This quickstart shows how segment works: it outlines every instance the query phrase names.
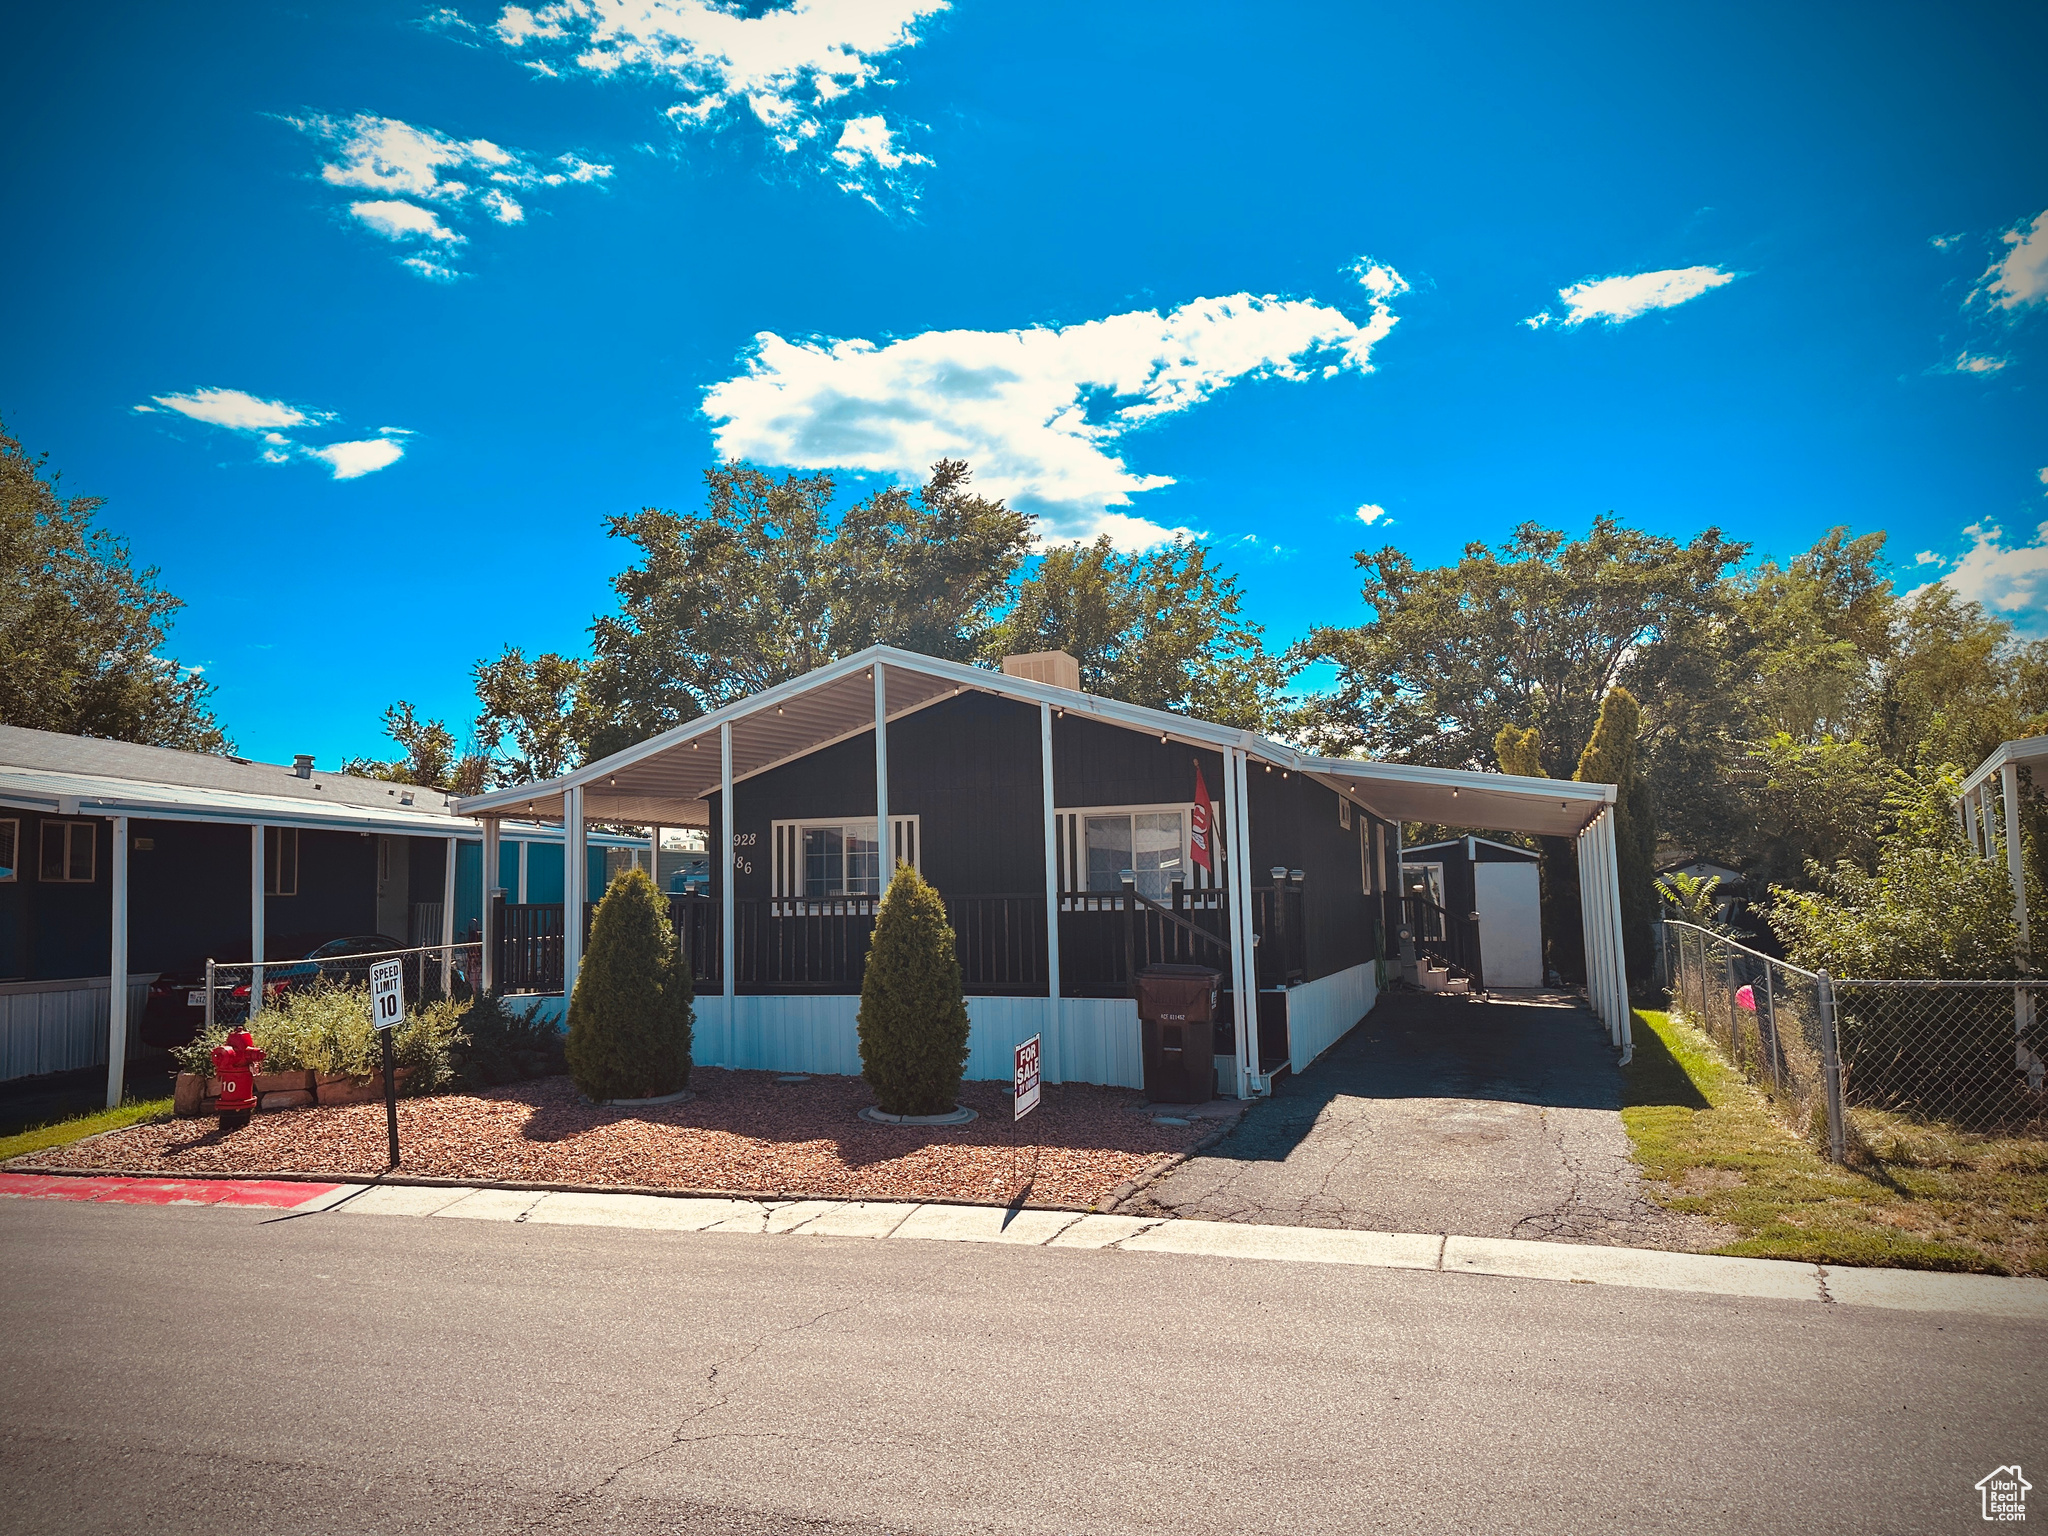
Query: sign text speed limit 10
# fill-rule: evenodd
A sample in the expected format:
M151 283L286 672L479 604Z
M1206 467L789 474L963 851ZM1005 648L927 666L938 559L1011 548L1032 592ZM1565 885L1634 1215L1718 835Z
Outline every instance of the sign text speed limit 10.
M400 960L390 959L373 963L369 973L374 1025L379 1030L390 1029L404 1023L403 965Z

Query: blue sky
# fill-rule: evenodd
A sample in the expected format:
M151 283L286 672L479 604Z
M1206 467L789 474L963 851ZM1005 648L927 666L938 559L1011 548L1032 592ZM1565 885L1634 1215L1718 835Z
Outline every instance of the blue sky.
M1185 527L1218 544L1276 642L1360 614L1351 552L1391 541L1428 564L1531 518L1576 531L1601 511L1682 538L1711 523L1784 557L1838 524L1889 531L1903 583L1942 573L2040 634L2048 590L2048 93L2039 89L2048 13L2028 6L1280 7L893 0L724 9L696 0L512 7L466 3L17 8L0 74L8 210L0 416L188 599L172 649L216 681L221 719L249 755L383 753L378 715L396 697L465 724L471 663L505 646L580 651L628 550L602 534L607 513L699 504L702 470L728 450L764 463L909 479L944 451L1062 537L1106 530L1130 546Z

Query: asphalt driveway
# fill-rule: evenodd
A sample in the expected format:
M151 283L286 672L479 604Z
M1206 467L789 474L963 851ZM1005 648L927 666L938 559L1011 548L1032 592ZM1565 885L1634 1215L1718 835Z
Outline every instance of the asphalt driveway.
M1711 1222L1666 1211L1647 1198L1621 1122L1622 1078L1604 1028L1583 1005L1562 996L1484 999L1390 992L1357 1027L1304 1073L1282 1079L1273 1097L1252 1107L1226 1139L1117 1208L1199 1219L1694 1249L1716 1246L1731 1236Z

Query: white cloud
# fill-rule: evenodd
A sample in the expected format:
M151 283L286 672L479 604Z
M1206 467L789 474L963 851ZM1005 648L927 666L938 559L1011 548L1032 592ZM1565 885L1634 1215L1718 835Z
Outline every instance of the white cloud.
M1961 233L1950 235L1939 235L1930 237L1929 243L1939 250L1947 250L1958 244L1964 237Z
M421 238L452 244L466 243L466 238L443 225L434 211L403 201L380 200L356 202L349 205L351 214L375 232L394 241Z
M315 427L334 420L334 413L307 410L233 389L207 388L153 397L155 405L137 405L135 411L154 414L159 406L206 425L238 433L259 445L258 461L274 465L290 463L296 458L316 459L328 463L336 479L355 478L390 465L403 455L403 445L395 440L411 435L406 429L384 427L374 439L315 445L301 444L280 428Z
M261 431L273 428L270 440L280 441L273 429L303 425L318 418L280 401L264 400L239 390L207 388L188 393L152 397L157 405L210 425L241 431Z
M1383 506L1367 503L1357 508L1355 516L1364 525L1370 527L1386 516L1386 510Z
M2044 486L2048 486L2048 467L2043 467L2038 472L2038 478Z
M2048 298L2048 209L2025 225L2009 230L2001 237L2010 250L1986 270L1972 299L1984 295L1993 306L2009 311Z
M1173 484L1172 476L1134 472L1117 449L1124 435L1144 424L1187 410L1243 379L1303 380L1342 371L1370 372L1370 350L1397 322L1386 300L1407 288L1392 269L1375 264L1361 276L1372 311L1363 324L1318 301L1246 295L1198 299L1167 312L1136 311L1062 327L1038 326L1012 331L934 331L883 344L861 339L792 342L770 332L759 333L743 374L708 388L704 405L720 455L787 467L855 469L917 483L942 456L967 459L981 489L1041 518L1046 536L1064 539L1107 533L1123 547L1144 547L1171 536L1172 529L1114 509L1129 506L1133 495Z
M1938 566L1946 563L1942 556L1931 550L1925 550L1920 552L1915 556L1916 564L1921 566L1934 565Z
M2007 359L1988 355L1973 355L1966 350L1958 355L1952 367L1954 371L1982 375L1996 373L2007 366Z
M588 183L609 177L614 169L565 154L545 162L485 139L460 140L389 117L360 114L346 119L317 115L285 120L328 146L333 156L321 166L322 180L338 189L382 195L350 202L349 213L373 232L393 241L427 240L452 249L468 239L448 222L479 211L501 225L525 222L525 207L511 194ZM402 264L431 279L446 281L457 275L445 262L406 257Z
M398 460L404 452L403 445L389 437L379 437L370 439L340 442L303 450L309 456L330 464L335 479L353 479L386 467Z
M1561 317L1546 309L1519 322L1534 330L1553 322L1569 328L1596 319L1610 325L1623 323L1655 309L1668 309L1689 301L1714 288L1732 282L1737 275L1715 267L1697 266L1588 280L1559 290L1558 295L1567 309Z
M679 129L702 127L744 111L764 126L785 155L831 140L833 158L862 169L858 176L837 175L841 186L873 199L885 189L907 200L915 195L900 174L905 166L931 164L926 157L890 148L893 132L879 119L852 115L842 103L870 86L890 84L880 73L883 58L919 43L919 25L949 8L949 0L799 0L751 15L718 0L563 0L540 7L505 6L494 28L501 43L525 56L529 67L548 77L575 72L607 78L629 73L661 79L682 93L666 114ZM845 131L870 119L882 129L877 154L861 129L850 145Z
M864 157L884 169L894 170L906 164L931 164L930 160L922 155L899 152L894 149L892 131L880 115L848 119L831 157L849 167L858 168Z
M1996 525L1987 521L1962 530L1972 545L1941 579L1962 597L2016 618L2022 629L2038 633L2048 615L2048 520L2037 526L2030 542L2015 545L2007 543L2005 533Z

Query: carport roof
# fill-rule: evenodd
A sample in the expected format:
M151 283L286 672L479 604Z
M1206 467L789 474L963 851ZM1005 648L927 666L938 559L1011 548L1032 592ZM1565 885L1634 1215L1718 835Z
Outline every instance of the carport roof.
M581 786L587 820L709 827L709 799L721 780L720 730L732 726L733 778L741 781L827 746L872 731L876 710L873 668L883 666L887 716L892 721L972 689L1215 750L1243 749L1255 761L1310 775L1388 820L1440 823L1555 836L1576 836L1615 798L1614 786L1314 756L1251 732L888 647L874 647L748 697L560 777L457 800L453 808L462 815L562 817L564 791Z

